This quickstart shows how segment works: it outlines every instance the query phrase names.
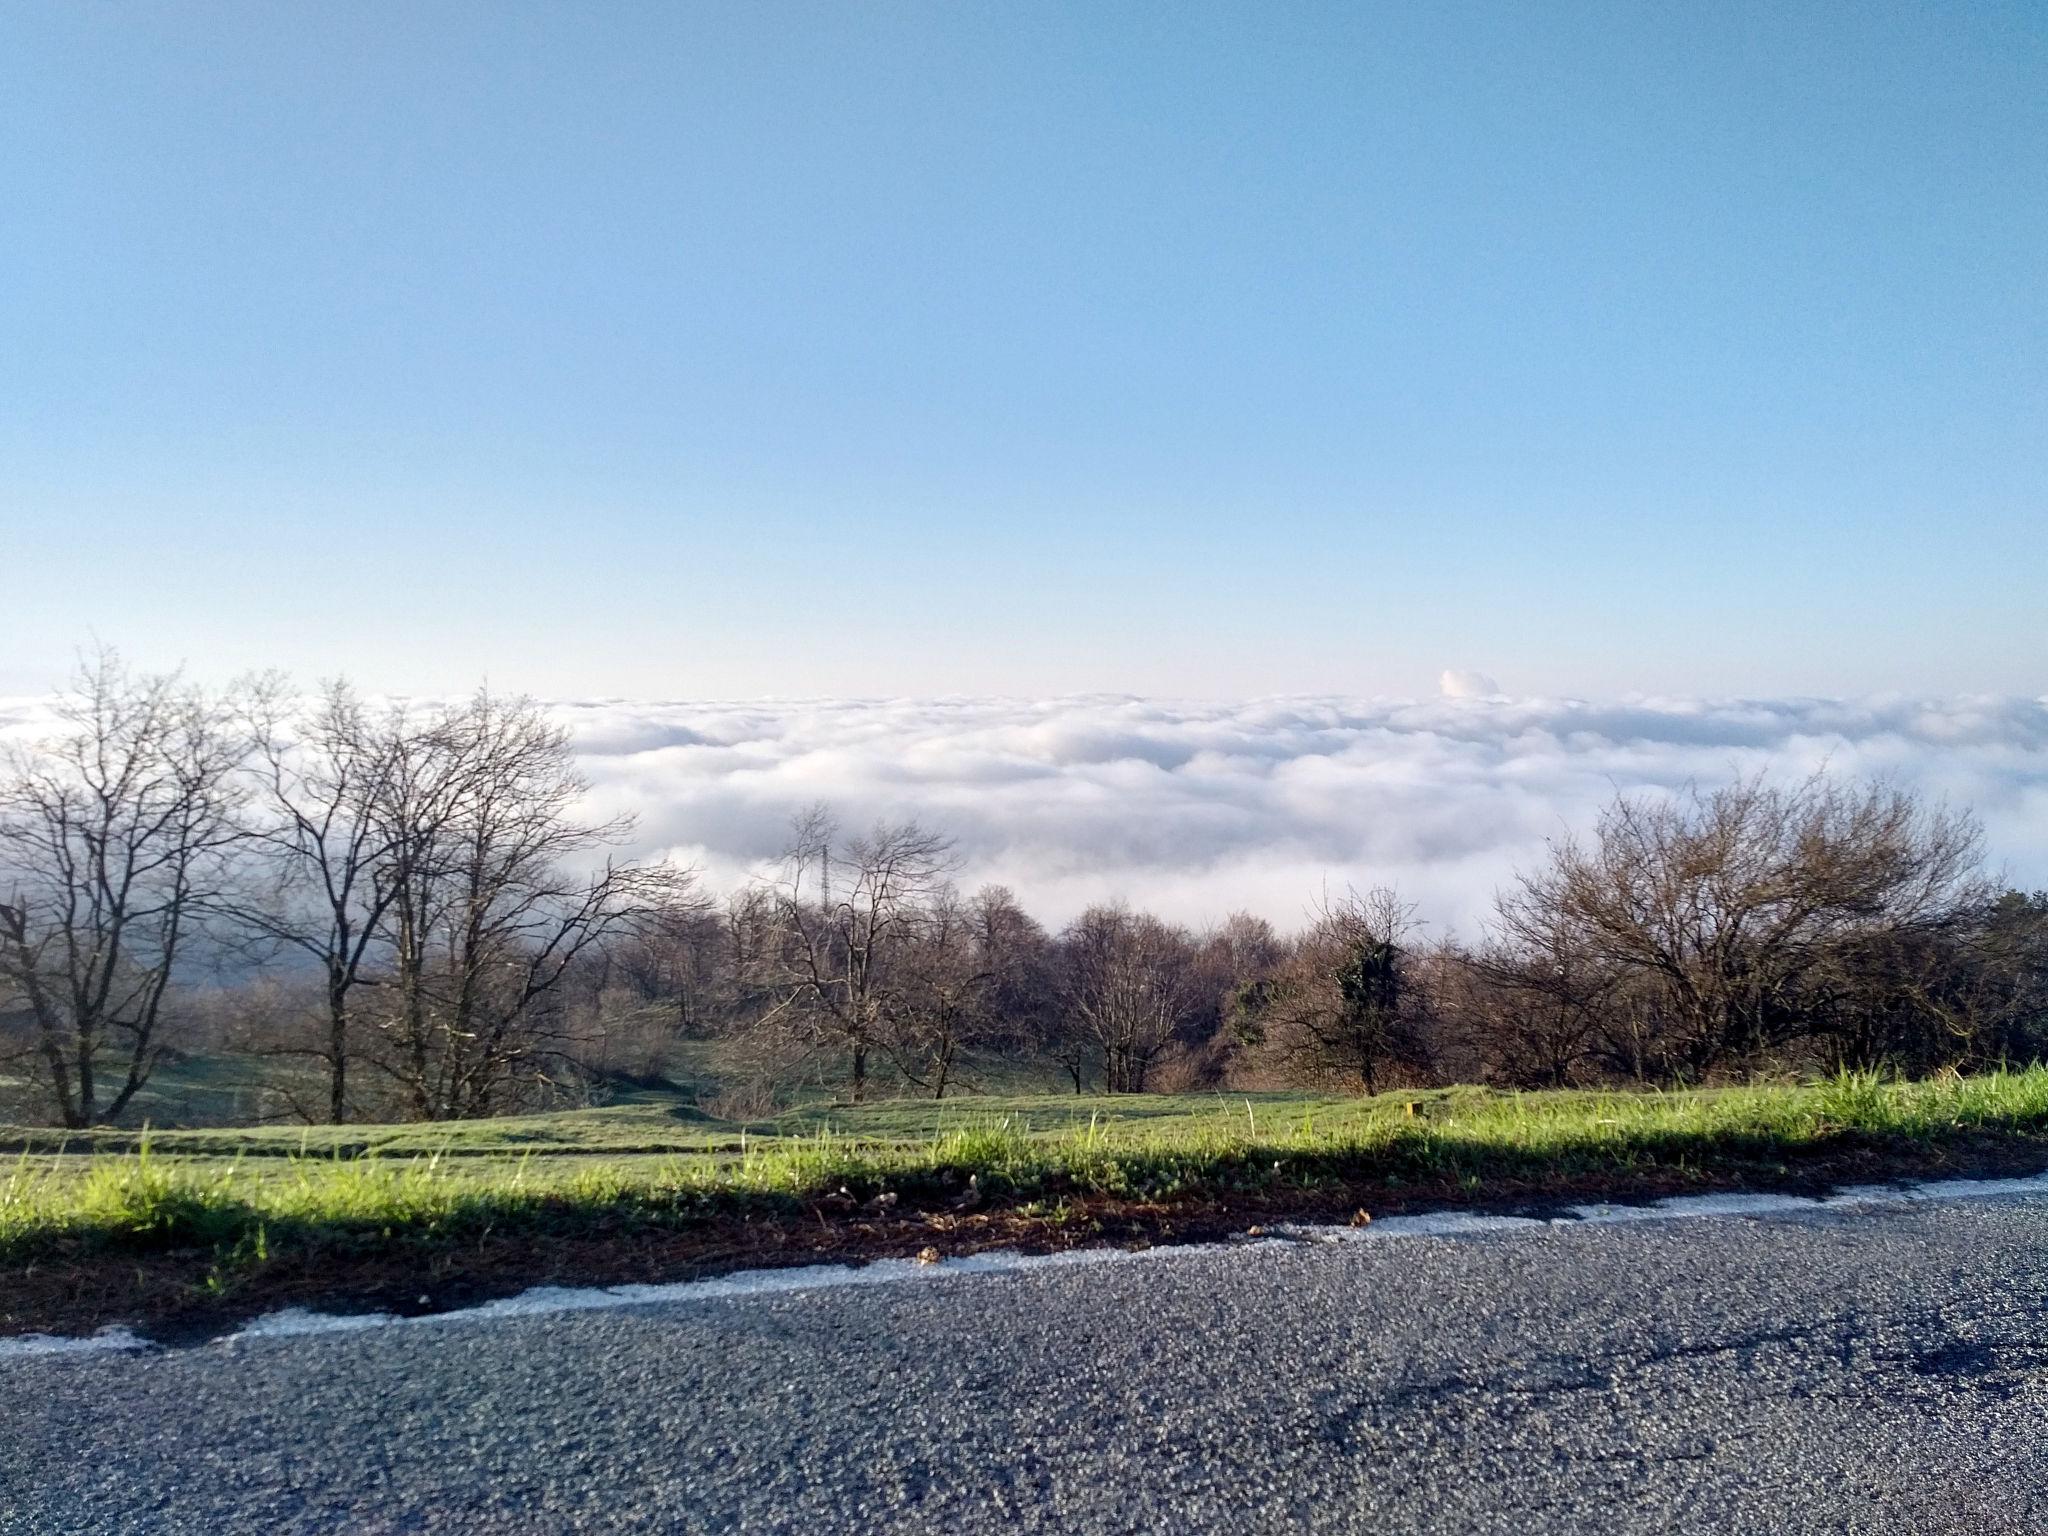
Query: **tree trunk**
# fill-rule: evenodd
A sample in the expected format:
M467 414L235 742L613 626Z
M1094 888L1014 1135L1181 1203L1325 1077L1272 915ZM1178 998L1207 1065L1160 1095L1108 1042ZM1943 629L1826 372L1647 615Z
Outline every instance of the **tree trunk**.
M78 1041L76 1061L77 1065L76 1124L80 1127L91 1126L95 1121L96 1098L93 1055L90 1042L81 1034Z
M330 1093L329 1115L330 1123L341 1124L347 1120L346 1089L348 1038L348 1021L346 991L338 979L330 976L329 989L329 1033Z

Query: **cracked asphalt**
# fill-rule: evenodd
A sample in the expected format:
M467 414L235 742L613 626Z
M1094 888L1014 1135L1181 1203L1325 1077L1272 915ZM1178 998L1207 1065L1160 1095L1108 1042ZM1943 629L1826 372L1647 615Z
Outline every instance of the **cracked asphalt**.
M504 1320L458 1320L148 1353L0 1360L0 1532L1126 1531L1745 1531L2048 1532L2048 1199L2011 1198L1851 1210L1148 1256L1144 1260Z

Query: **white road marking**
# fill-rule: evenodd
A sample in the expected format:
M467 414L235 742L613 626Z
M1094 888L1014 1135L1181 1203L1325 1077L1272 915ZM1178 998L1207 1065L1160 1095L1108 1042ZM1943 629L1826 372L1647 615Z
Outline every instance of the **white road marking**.
M0 1362L11 1358L134 1352L156 1347L125 1327L106 1327L86 1338L36 1334L0 1339Z

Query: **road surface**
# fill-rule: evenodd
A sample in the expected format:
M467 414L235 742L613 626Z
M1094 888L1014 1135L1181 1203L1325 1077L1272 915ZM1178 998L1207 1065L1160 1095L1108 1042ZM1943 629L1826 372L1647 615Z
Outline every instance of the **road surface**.
M438 1321L125 1355L0 1356L0 1532L978 1531L2048 1531L2048 1199L2021 1197L1627 1225L1561 1224L1475 1235L1260 1247L510 1319Z

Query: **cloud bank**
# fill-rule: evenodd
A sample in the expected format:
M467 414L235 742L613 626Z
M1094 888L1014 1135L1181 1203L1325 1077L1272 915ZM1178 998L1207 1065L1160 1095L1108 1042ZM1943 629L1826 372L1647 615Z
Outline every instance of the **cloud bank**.
M1293 926L1325 887L1395 883L1436 927L1471 933L1498 888L1542 855L1545 839L1586 827L1615 790L1667 790L1759 771L1882 776L1978 812L1994 858L2017 883L2048 887L2048 698L1638 700L1622 703L1500 697L1486 679L1463 677L1428 701L1309 697L1217 704L1116 697L725 702L563 701L551 706L571 732L598 812L636 812L635 854L667 854L698 866L715 889L739 883L774 859L794 811L823 799L849 828L913 816L958 838L965 883L1003 882L1048 922L1062 921L1091 900L1120 896L1185 921L1206 922L1241 907ZM39 700L0 701L0 735L27 736L48 719Z
M1436 926L1470 931L1515 870L1541 857L1545 839L1586 827L1615 790L1666 790L1758 771L1882 776L1976 810L2011 879L2048 885L2048 698L1644 700L1618 704L1498 697L1489 680L1462 678L1433 701L1294 698L1216 705L1101 696L1050 700L826 701L725 704L590 702L560 705L603 808L638 810L641 845L697 863L720 885L773 858L794 809L824 799L850 828L912 815L959 838L968 882L1001 881L1052 922L1096 899L1118 895L1183 920L1206 921L1243 907L1292 926L1325 886L1394 882Z

